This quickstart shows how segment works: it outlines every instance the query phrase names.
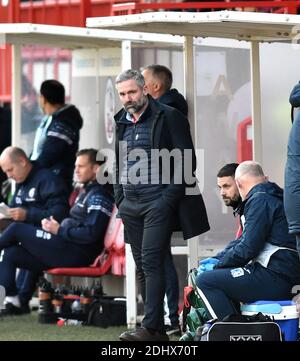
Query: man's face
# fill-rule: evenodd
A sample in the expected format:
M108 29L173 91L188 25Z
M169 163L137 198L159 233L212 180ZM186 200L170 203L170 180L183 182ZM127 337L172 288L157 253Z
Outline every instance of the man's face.
M240 195L236 184L234 178L230 176L225 176L227 177L218 177L217 179L217 183L220 191L220 195L221 195L226 206L230 206L234 208L236 207L240 200Z
M90 161L88 155L81 155L76 158L75 167L75 180L80 183L88 183L88 182L96 179L96 175L99 168L99 165L93 165Z
M155 78L154 78L151 70L147 69L146 69L142 71L142 74L145 80L145 86L146 92L152 96L154 99L155 97L156 91L155 86L156 88L156 83Z
M6 157L1 160L1 166L2 170L6 173L7 177L13 179L16 183L20 183L24 182L27 177L28 173L28 169L26 165L26 161L25 160L21 158L16 162L12 162L12 160L8 157Z
M137 85L136 80L130 79L117 84L116 87L122 104L125 110L131 114L135 114L140 112L147 103L147 99L145 91L145 87L141 88Z

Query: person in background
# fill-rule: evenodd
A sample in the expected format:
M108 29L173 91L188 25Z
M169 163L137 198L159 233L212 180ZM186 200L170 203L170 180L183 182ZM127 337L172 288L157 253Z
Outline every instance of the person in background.
M171 70L164 66L156 64L146 66L142 71L142 74L145 80L146 92L152 96L155 99L162 103L170 106L182 112L187 117L188 106L184 97L175 89L171 89L173 81L173 76ZM165 328L168 335L181 333L180 329L178 312L179 296L179 284L178 275L174 263L170 247L165 259L166 296L167 300L167 316L170 319L166 321Z
M7 147L11 145L11 110L9 104L4 104L6 105L0 106L0 154L1 154L3 150ZM0 168L0 202L5 201L7 197L2 195L2 191L5 191L2 189L2 185L7 179L7 178L4 172Z
M98 184L96 177L100 167L105 161L97 161L97 149L83 149L77 153L75 168L76 180L84 184L83 190L79 195L67 218L60 223L52 216L41 221L42 227L38 227L20 222L14 222L0 235L0 249L2 253L0 261L0 285L6 289L6 308L1 311L1 315L18 315L29 312L28 305L22 305L15 279L16 268L26 269L38 275L44 270L59 267L79 267L89 265L102 250L104 246L104 237L114 204L114 199L109 186Z
M300 108L300 81L292 90L289 100L292 107L292 128L291 128L288 141L287 158L285 169L284 192L284 205L290 233L296 236L298 252L300 256L300 190L299 186L300 182L300 141L299 143L300 135L300 114L299 110L294 116L294 108Z
M35 132L37 128L41 121L43 115L39 105L38 95L34 87L28 78L23 72L22 76L21 87L21 132L23 136L29 133Z
M188 105L183 95L179 93L177 89L173 88L172 89L173 77L171 70L162 65L154 64L153 65L149 65L143 68L142 73L145 80L146 92L154 98L163 104L170 106L178 110L186 116L188 115Z
M39 101L41 109L45 115L42 120L36 132L33 149L30 159L39 167L51 169L54 173L59 175L63 178L70 193L72 189L73 174L76 155L79 143L79 133L83 124L83 120L78 109L73 104L65 104L65 90L63 85L57 80L46 80L41 84Z
M239 312L236 307L240 302L249 303L259 300L279 300L290 299L292 286L300 282L300 263L296 248L295 236L288 234L288 227L283 206L283 190L276 184L268 181L260 165L252 161L245 161L238 166L235 173L235 178L242 200L242 207L243 231L240 237L230 242L226 248L214 257L213 269L209 268L197 276L196 283L201 296L211 317L222 320L225 316Z

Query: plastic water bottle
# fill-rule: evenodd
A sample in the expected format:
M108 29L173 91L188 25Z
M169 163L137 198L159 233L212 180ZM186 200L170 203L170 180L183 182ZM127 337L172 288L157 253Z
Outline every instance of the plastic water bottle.
M77 300L74 300L71 306L71 309L72 313L80 313L82 310L81 306L80 299L75 299Z
M59 327L66 326L81 326L83 325L83 321L81 321L74 319L69 319L59 318L58 322L57 320L57 324Z

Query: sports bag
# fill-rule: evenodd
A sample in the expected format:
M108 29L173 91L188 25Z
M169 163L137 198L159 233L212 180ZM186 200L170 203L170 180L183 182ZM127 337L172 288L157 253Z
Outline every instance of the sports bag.
M227 316L223 321L216 321L208 322L201 328L197 329L195 340L202 341L282 341L282 334L279 325L273 321L270 317L266 316L261 313L252 316L234 315Z
M90 304L89 311L87 321L87 325L91 325L106 328L110 326L117 326L126 325L126 299L122 297L103 296L98 299L96 299Z

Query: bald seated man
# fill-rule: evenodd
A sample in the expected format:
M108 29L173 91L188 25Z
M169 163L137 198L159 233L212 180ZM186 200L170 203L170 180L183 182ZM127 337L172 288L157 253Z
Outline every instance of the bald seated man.
M236 307L240 302L249 303L259 300L282 300L291 298L291 287L300 282L300 263L296 248L295 236L288 233L288 227L283 205L283 190L276 184L268 181L260 165L253 161L245 161L238 166L235 173L235 179L242 201L242 213L243 231L240 237L230 242L226 248L215 256L214 269L203 272L198 275L196 282L208 312L212 318L222 319L228 315L240 312Z
M52 172L46 169L38 169L33 166L23 150L17 147L10 146L4 149L0 157L0 166L7 176L16 182L16 189L12 199L9 205L10 207L9 213L12 220L24 222L36 225L40 225L41 220L51 215L60 221L68 215L68 200L66 194L67 190L62 180Z
M16 188L12 198L9 204L9 211L10 219L0 219L0 228L2 232L11 222L21 222L32 225L37 226L41 224L42 219L52 216L60 222L68 215L69 210L67 193L69 193L62 179L51 171L47 169L40 169L32 164L23 150L17 147L9 146L2 151L0 158L0 166L7 176L16 182ZM20 312L27 313L30 311L29 306L29 302L36 287L36 283L40 274L21 269L18 274L16 284L18 289L20 301Z

